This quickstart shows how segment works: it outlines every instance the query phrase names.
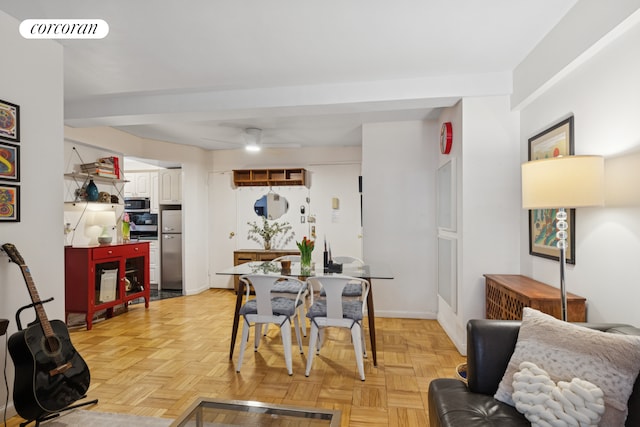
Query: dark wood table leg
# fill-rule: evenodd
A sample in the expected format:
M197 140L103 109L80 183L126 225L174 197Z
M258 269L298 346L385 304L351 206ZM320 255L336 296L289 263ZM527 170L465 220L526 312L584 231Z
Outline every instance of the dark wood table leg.
M239 286L237 290L237 295L234 316L232 332L230 350L230 359L232 359L233 354L235 345L240 316L239 314L242 304L242 300L244 292L244 282L239 280Z
M373 297L372 290L373 286L372 285L371 279L367 279L370 285L369 292L367 298L367 303L368 321L370 334L371 348L371 352L373 356L373 360L374 366L377 366L377 350L376 345L375 322L375 318Z

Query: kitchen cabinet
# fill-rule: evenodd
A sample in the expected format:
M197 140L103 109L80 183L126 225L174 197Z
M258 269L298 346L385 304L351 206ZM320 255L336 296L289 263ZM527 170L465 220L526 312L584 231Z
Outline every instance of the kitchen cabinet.
M87 329L91 329L95 312L106 310L106 318L112 318L114 306L123 305L127 309L130 301L139 298L145 298L145 309L149 307L150 294L149 253L149 242L130 243L96 246L76 247L65 247L65 321L68 321L69 313L85 313Z
M181 177L182 171L181 169L167 169L158 171L158 180L159 204L180 204L182 200L182 181Z
M149 248L149 282L156 285L159 283L160 269L160 261L159 242L156 240L151 240Z
M248 249L246 250L238 250L234 251L234 265L239 265L247 262L256 261L270 261L276 258L287 255L300 255L299 250L266 250L262 249L254 250ZM235 275L234 278L234 288L237 294L239 286L239 276Z
M151 197L151 181L149 172L127 172L126 177L128 182L124 186L124 197Z
M149 173L150 179L150 213L159 213L159 201L158 196L159 198L158 184L159 186L158 177L158 172L154 171Z

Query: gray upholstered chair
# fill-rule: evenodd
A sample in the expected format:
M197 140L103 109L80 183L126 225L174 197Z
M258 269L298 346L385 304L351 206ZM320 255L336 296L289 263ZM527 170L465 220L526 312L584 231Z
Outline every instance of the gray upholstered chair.
M370 285L367 280L353 277L334 275L336 276L322 276L312 277L307 280L315 287L318 286L325 291L325 298L313 302L306 315L311 320L311 326L306 370L305 375L309 377L316 348L319 354L322 346L323 336L321 332L324 328L331 327L346 328L350 330L355 354L357 367L362 381L365 380L363 357L366 353L366 347L362 330L362 322L364 315L365 301L368 294ZM346 285L356 283L361 286L362 292L361 299L347 299L342 295Z
M360 283L356 281L357 282L349 283L347 284L343 292L343 296L348 298L355 299L361 299L362 295L362 288ZM337 256L332 259L334 263L345 265L346 264L351 264L360 266L364 265L364 261L358 258L349 256ZM324 298L324 290L320 290L320 296Z
M294 320L296 338L301 354L303 353L302 344L299 330L298 307L303 304L301 297L304 283L296 279L279 276L265 275L246 275L239 278L245 283L247 293L247 300L240 310L240 315L244 318L239 358L236 371L240 372L243 360L246 344L248 340L251 324L255 324L255 342L254 351L257 351L262 334L262 325L273 323L280 327L284 351L285 361L288 373L292 376L291 327L291 320ZM295 299L273 295L272 290L278 280L283 278L300 282L299 291ZM255 291L255 297L250 300L250 287Z
M303 310L305 310L309 305L309 300L310 292L306 282L302 282L296 279L290 281L287 277L278 281L272 290L272 292L276 295L295 299L300 290L301 285L304 288L302 294L303 304L298 307L299 312L298 313L300 321L300 330L303 336L307 337L307 329ZM288 260L292 262L300 263L300 256L292 255L286 255L274 259L272 262L278 262L284 260Z

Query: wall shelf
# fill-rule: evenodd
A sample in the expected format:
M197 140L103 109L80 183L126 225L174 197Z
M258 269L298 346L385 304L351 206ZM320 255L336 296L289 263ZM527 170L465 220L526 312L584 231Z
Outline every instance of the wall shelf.
M96 175L81 173L67 173L63 175L68 178L73 178L71 179L78 180L87 181L92 179L94 182L99 183L115 184L128 182L127 180Z
M263 186L306 185L306 170L302 168L295 168L289 169L284 168L280 169L256 169L234 170L233 175L234 186Z

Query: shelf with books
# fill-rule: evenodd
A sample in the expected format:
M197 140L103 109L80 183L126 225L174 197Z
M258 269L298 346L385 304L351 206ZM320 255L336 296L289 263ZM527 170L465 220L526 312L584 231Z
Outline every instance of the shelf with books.
M81 173L74 172L72 173L67 173L63 176L77 180L87 181L92 179L96 182L105 183L117 184L122 183L122 184L128 182L127 180L113 177L98 175L99 174Z

